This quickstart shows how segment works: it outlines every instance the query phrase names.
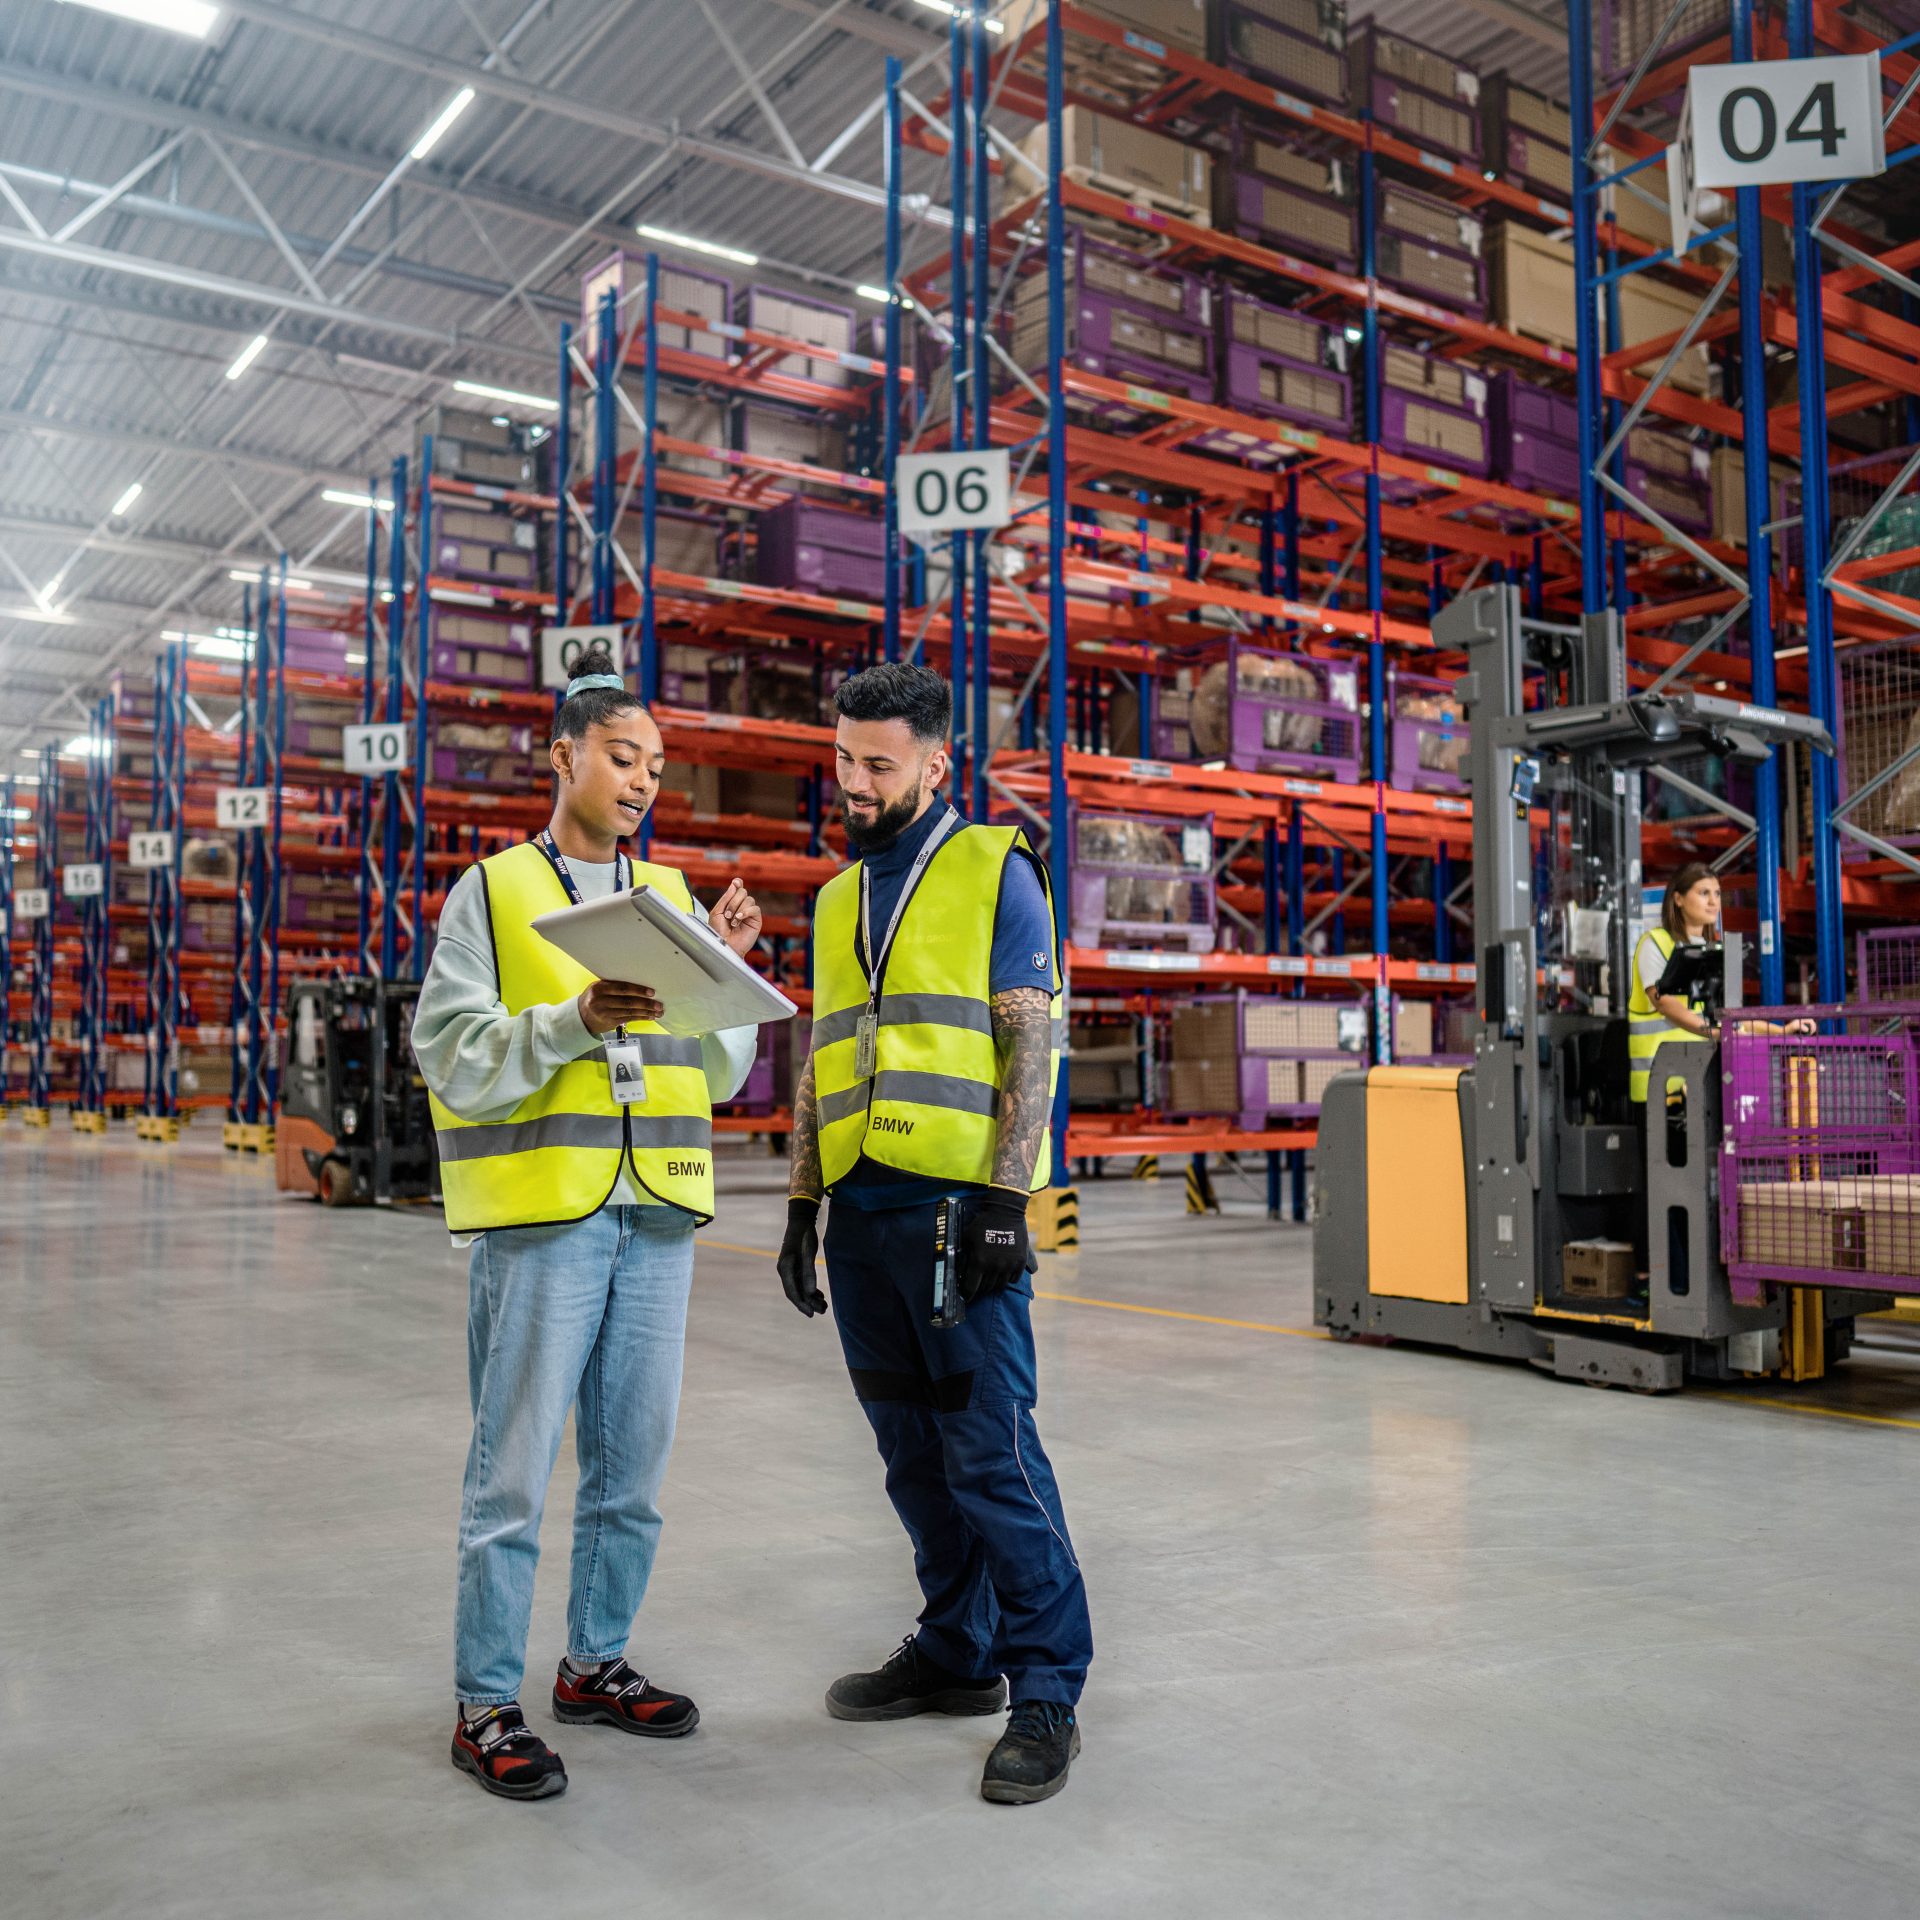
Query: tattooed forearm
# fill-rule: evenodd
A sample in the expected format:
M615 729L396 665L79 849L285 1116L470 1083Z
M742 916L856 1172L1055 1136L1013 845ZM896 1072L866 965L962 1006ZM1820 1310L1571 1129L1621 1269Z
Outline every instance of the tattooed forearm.
M991 995L989 1003L994 1044L1002 1065L997 1141L990 1183L1022 1193L1030 1188L1042 1137L1050 1119L1051 1006L1049 993L1040 988L1018 988Z
M804 1066L794 1098L792 1131L790 1143L790 1197L821 1199L825 1193L819 1138L818 1108L813 1061L810 1057Z

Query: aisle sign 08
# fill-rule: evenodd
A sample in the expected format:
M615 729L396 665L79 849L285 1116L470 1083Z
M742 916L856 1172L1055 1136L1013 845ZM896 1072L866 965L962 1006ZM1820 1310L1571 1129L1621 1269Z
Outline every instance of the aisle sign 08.
M899 456L895 468L896 521L901 531L917 536L1001 527L1009 517L1009 459L1006 447Z
M1691 191L1861 178L1882 173L1886 167L1879 53L1692 67L1689 72L1675 177Z

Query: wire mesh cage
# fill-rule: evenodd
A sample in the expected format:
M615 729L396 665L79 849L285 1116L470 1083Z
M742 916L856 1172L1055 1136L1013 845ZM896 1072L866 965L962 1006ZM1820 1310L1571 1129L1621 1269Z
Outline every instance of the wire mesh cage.
M1856 936L1857 994L1862 1002L1920 1001L1920 928L1895 927L1873 929Z
M1877 786L1872 784L1920 743L1920 638L1848 649L1838 655L1839 710L1837 731L1839 796L1843 802L1870 788L1847 815L1863 829L1896 845L1920 845L1920 757ZM1842 840L1843 853L1863 858L1868 849L1850 837Z
M1920 1006L1890 1002L1820 1010L1796 1009L1741 1017L1744 1024L1774 1026L1816 1012L1820 1032L1730 1031L1722 1046L1723 1126L1720 1206L1724 1262L1732 1278L1908 1292L1920 1276Z

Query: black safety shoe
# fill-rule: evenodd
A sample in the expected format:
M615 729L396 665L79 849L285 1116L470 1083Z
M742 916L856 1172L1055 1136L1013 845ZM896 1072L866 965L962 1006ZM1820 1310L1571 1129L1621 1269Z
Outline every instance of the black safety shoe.
M489 1792L509 1799L532 1800L564 1794L568 1783L561 1757L528 1728L517 1702L493 1708L471 1722L458 1717L451 1747L451 1762Z
M1012 1706L1008 1727L987 1761L982 1780L982 1798L995 1804L1027 1804L1053 1797L1066 1783L1070 1765L1081 1749L1081 1737L1073 1708L1053 1701L1025 1701Z
M845 1675L834 1683L825 1697L829 1715L848 1722L886 1720L933 1712L954 1715L982 1715L998 1711L1004 1702L1004 1680L999 1676L971 1680L940 1667L918 1653L911 1635L879 1670Z

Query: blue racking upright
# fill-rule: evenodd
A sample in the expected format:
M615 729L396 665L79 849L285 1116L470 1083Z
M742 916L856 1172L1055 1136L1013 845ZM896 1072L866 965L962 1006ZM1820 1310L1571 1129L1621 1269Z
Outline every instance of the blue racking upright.
M14 1049L13 990L16 919L15 894L16 797L18 789L16 776L11 771L0 777L0 1120L11 1110Z
M78 899L81 943L77 979L80 994L74 1033L80 1049L77 1098L70 1115L75 1132L105 1132L108 1118L111 987L109 975L113 959L111 908L113 897L112 861L116 814L114 783L116 763L112 700L104 697L89 710L85 760L84 867L92 869L96 890Z
M46 1128L51 1124L55 954L55 903L57 896L60 795L59 753L49 744L39 755L39 783L35 791L35 886L42 896L43 912L33 924L31 980L27 1038L28 1096L22 1118L30 1125Z
M136 1123L137 1136L163 1143L178 1140L180 1129L179 1052L184 1003L181 961L183 860L186 834L185 797L187 704L185 662L180 647L171 647L156 660L153 732L153 779L148 833L166 836L161 858L147 870L145 997L147 1023L143 1110Z

